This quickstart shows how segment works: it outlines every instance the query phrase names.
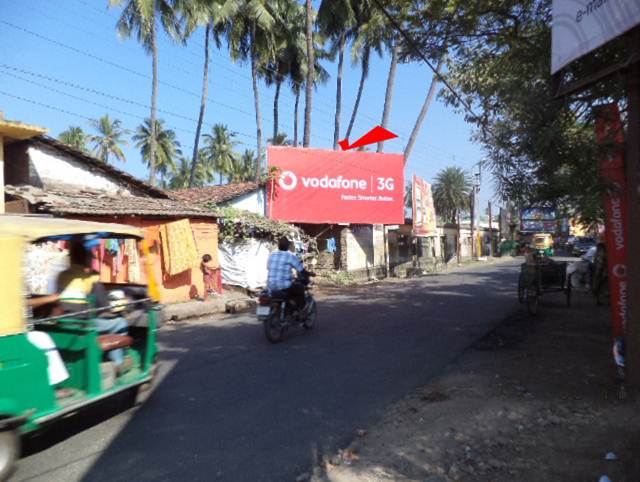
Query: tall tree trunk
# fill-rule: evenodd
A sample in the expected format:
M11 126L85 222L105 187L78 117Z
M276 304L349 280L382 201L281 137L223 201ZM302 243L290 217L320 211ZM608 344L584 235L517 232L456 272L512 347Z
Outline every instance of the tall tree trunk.
M258 69L255 48L253 34L250 39L251 43L251 65L252 81L254 97L254 105L256 118L257 140L257 156L255 169L255 182L259 182L263 152L262 145L262 121L260 109L260 102L258 84Z
M209 40L211 28L211 24L208 22L205 32L205 43L204 47L205 51L204 69L202 91L200 108L195 137L193 153L188 186L189 188L193 187L198 159L198 155L199 141L205 112L208 89L209 56Z
M397 66L398 60L398 54L399 50L398 46L394 43L391 50L391 63L386 86L386 92L381 125L383 128L387 128L392 103L393 89ZM379 153L383 152L383 142L379 142L377 146L377 152Z
M363 54L362 63L362 71L357 95L355 104L352 113L348 128L346 133L345 138L348 139L351 133L357 114L364 86L365 81L368 74L369 62L369 56L370 52L368 47Z
M296 147L298 146L298 118L300 94L300 87L298 83L295 88L295 93L294 116L294 129L293 146Z
M279 101L280 90L281 88L282 80L279 76L276 80L276 85L274 98L273 113L273 131L272 144L275 144L278 133L279 113L278 105Z
M151 185L155 186L156 182L156 128L157 106L158 74L157 74L158 57L155 18L155 2L154 0L153 11L153 17L151 23L151 36L152 58L152 87L151 110L150 120L151 124L150 135L151 135L150 146L150 166L149 181Z
M437 87L439 81L438 77L435 73L430 84L429 90L413 129L404 152L404 161L406 166L408 161L428 110ZM439 60L436 69L437 74L439 74L445 61L445 56L443 55Z
M333 150L338 150L338 143L340 139L340 122L342 103L342 85L343 73L344 55L346 43L346 33L342 31L339 41L339 47L338 70L336 84L336 102L334 126Z
M306 0L306 33L307 55L307 73L305 99L305 121L303 143L303 147L308 147L310 143L311 125L312 95L314 82L315 64L313 40L313 21L312 0Z

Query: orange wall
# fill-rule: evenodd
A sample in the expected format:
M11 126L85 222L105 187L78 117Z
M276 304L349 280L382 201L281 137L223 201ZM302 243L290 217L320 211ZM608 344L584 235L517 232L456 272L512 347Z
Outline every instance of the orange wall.
M111 222L125 224L143 228L146 240L149 246L154 275L160 289L161 301L165 303L187 301L203 294L204 290L202 273L198 265L177 275L171 276L164 274L159 228L161 225L177 220L175 219L160 219L132 217L83 217L79 219L103 222ZM190 222L200 257L205 254L211 254L213 266L219 266L218 259L218 227L215 219L190 219ZM123 255L116 278L112 274L111 266L105 263L101 267L101 277L102 281L124 283L128 281L127 260ZM146 283L146 273L143 268L141 258L141 281ZM111 258L104 256L107 260Z

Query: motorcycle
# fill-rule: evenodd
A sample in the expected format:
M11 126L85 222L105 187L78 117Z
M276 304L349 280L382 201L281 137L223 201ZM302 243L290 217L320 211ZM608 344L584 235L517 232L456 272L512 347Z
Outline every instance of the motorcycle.
M294 306L286 291L274 291L264 290L259 294L256 314L259 321L263 322L266 339L272 343L281 341L287 329L292 326L300 325L306 330L310 330L314 327L317 314L317 304L311 292L311 279L315 274L307 271L299 272L297 279L293 282L304 286L304 295L305 303L303 307Z

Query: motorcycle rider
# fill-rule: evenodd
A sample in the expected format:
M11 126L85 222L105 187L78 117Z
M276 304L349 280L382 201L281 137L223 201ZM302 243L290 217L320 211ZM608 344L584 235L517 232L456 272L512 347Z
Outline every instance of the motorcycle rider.
M304 271L304 267L300 260L290 251L292 244L286 237L282 237L278 243L278 251L274 251L269 255L267 267L268 269L268 275L267 286L270 291L283 291L287 292L289 299L295 302L295 309L300 310L305 306L305 289L301 284L293 282L292 269L295 269L298 275Z

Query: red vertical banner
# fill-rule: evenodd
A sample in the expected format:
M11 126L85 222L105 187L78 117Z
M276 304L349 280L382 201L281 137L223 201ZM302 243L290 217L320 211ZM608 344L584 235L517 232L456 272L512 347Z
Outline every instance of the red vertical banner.
M617 104L607 104L599 107L596 113L596 133L597 141L601 144L609 144L600 163L600 174L607 186L607 191L604 198L605 218L605 233L609 284L611 303L613 330L613 335L615 339L623 338L626 330L628 281L627 271L628 255L628 200L625 188L626 182L623 145L624 139L619 110Z

